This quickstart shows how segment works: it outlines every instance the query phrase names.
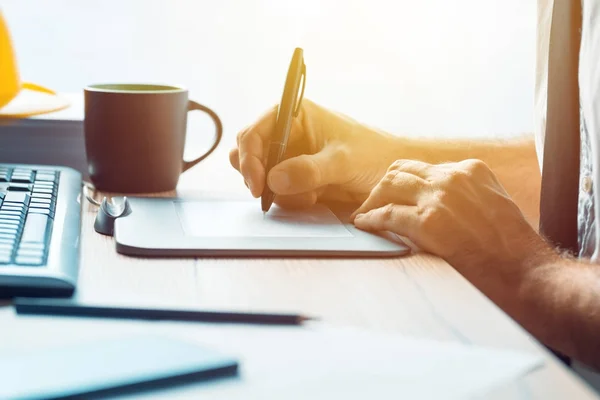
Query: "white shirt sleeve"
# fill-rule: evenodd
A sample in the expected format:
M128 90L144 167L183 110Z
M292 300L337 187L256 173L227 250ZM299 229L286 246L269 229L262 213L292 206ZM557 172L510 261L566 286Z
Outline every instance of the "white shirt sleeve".
M538 0L537 14L536 67L535 95L534 114L535 119L534 128L537 155L540 166L540 171L542 171L543 159L544 139L546 126L547 102L548 78L548 64L550 33L554 0Z

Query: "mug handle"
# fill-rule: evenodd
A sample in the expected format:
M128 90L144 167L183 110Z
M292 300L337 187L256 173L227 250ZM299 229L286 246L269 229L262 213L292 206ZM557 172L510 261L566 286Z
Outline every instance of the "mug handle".
M216 149L220 142L222 138L222 124L220 119L216 113L209 108L198 103L190 100L188 103L188 111L197 110L202 111L208 114L214 122L216 130L215 135L215 140L213 144L204 154L193 160L189 161L183 161L183 173L189 169L194 166L207 157Z

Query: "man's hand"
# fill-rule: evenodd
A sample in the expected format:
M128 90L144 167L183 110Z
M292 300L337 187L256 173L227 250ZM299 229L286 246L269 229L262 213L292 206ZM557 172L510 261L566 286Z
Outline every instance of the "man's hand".
M276 109L271 110L254 124L238 134L237 147L230 152L230 160L233 167L240 171L253 196L260 197L266 181L276 196L275 202L283 206L294 207L310 206L320 200L330 200L354 202L360 203L366 199L371 190L381 178L392 161L398 158L402 151L401 139L370 129L349 118L326 109L304 98L299 115L293 122L285 160L272 169L266 178L265 167L269 139L273 133L276 119Z
M400 160L393 163L366 201L353 214L354 224L361 229L375 231L386 230L407 237L421 248L443 258L484 291L486 284L492 284L496 278L512 280L517 284L532 264L541 263L540 254L549 254L548 247L526 221L522 213L503 188L486 164L478 160L467 160L456 163L433 165L417 161Z

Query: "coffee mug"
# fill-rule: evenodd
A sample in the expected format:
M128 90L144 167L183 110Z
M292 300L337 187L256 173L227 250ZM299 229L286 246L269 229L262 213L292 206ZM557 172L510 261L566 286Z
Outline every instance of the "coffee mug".
M204 159L216 149L222 137L222 124L216 113L207 107L188 99L188 90L180 87L148 84L97 84L84 88L85 109L84 128L89 177L97 190L124 193L146 193L168 191L175 189L181 173L189 169ZM191 161L184 161L183 157L186 138L187 112L193 110L199 110L209 114L217 128L214 143L203 155Z

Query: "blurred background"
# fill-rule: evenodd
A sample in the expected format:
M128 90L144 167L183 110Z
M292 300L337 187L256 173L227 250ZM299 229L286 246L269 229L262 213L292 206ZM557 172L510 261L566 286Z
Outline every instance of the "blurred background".
M184 0L105 0L96 2L72 0L0 0L0 5L11 30L23 79L36 82L64 92L80 91L85 84L105 82L151 82L181 84L189 87L192 98L215 109L223 119L227 141L231 141L239 129L250 123L266 109L279 101L289 61L295 46L304 47L307 67L306 97L367 123L397 134L428 136L507 137L532 131L535 54L536 2L519 0L241 0L200 1ZM195 123L209 123L197 115Z

